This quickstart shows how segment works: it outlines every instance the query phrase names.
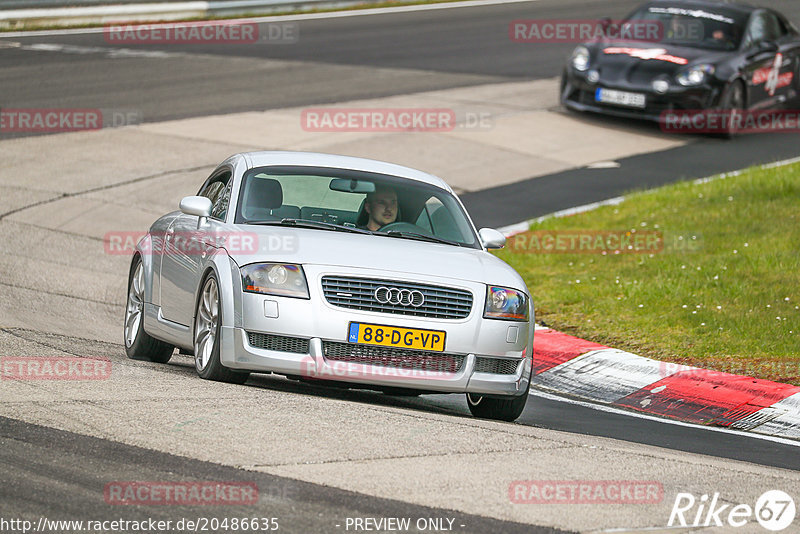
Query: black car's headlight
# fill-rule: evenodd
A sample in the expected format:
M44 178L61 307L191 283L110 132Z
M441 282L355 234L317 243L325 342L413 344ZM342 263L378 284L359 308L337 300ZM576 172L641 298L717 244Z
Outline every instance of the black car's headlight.
M589 68L590 56L589 50L584 46L576 46L570 58L570 63L575 70L582 72L586 71Z
M689 67L677 74L676 79L678 83L684 86L694 86L702 84L706 79L709 76L714 73L715 67L709 64L700 64Z
M243 288L245 292L283 296L309 299L309 291L303 269L300 265L283 263L259 263L244 266L240 268L242 279Z
M488 285L487 290L484 318L501 319L519 321L528 321L529 317L528 295L520 291L504 287Z

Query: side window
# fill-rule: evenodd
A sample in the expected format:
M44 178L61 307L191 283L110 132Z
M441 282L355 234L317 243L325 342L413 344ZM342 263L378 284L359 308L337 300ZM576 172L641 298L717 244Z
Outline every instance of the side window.
M212 208L211 217L221 220L225 219L230 201L232 181L229 180L227 185L214 203ZM219 181L214 183L220 183Z
M774 20L776 35L775 39L782 39L790 33L789 29L782 19L773 13L770 13L770 15Z
M218 181L214 181L210 183L200 192L199 196L203 196L210 199L214 203L217 199L219 195L225 187L223 182Z
M214 204L218 200L219 196L227 184L230 178L230 172L224 172L212 178L214 179L206 184L198 194L199 196L203 196L210 199Z
M774 41L778 39L785 33L778 19L774 14L767 12L761 12L755 14L751 20L748 29L746 37L746 46L750 47L764 41Z
M204 186L198 194L199 196L203 196L210 199L212 203L212 211L211 216L218 219L224 219L226 214L230 199L230 188L231 182L230 178L231 172L224 172L212 178L214 179Z
M757 13L751 18L745 39L746 46L749 47L754 46L765 39L766 31L766 23L764 13Z

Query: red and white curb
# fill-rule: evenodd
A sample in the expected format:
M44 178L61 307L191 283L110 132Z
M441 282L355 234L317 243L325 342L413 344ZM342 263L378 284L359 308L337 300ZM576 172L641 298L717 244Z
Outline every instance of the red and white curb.
M534 344L533 365L535 374L532 384L534 388L609 406L692 423L754 432L783 438L800 439L800 387L776 382L654 360L581 339L537 325Z

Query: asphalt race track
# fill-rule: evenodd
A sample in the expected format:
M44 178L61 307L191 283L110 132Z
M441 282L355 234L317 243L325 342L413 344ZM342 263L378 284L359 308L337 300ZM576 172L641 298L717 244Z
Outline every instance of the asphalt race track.
M667 136L651 125L565 113L553 101L551 88L572 45L520 45L508 40L508 23L516 18L585 19L625 14L636 2L542 1L300 20L300 39L292 45L185 45L121 47L105 41L101 32L0 36L0 108L94 108L136 111L143 124L130 128L52 135L0 134L0 356L73 356L110 358L111 379L80 384L54 381L0 382L0 516L4 519L164 519L251 516L280 518L280 532L347 532L347 518L449 518L460 532L665 531L676 493L723 494L724 502L752 504L766 490L795 491L800 484L798 444L611 413L535 395L515 425L474 420L461 396L436 395L406 398L301 384L274 376L254 376L242 387L197 379L189 356L175 355L167 366L127 360L121 343L128 256L103 253L103 235L110 230L140 230L196 187L223 156L243 149L308 147L373 155L406 163L468 160L463 149L443 158L424 151L425 142L398 136L398 146L387 148L389 141L341 134L341 144L296 138L281 145L281 118L304 107L357 101L411 104L442 99L490 108L498 117L492 132L471 134L497 146L507 124L529 112L564 131L530 150L568 153L549 172L526 163L514 168L514 179L502 180L502 155L485 156L499 165L482 172L483 181L439 173L457 188L478 225L502 226L642 188L800 156L800 145L792 134L742 136L734 140ZM110 481L246 481L259 487L259 503L249 506L115 506L104 500L103 489ZM657 480L663 487L663 499L651 504L513 505L508 487L519 480ZM594 168L582 162L603 161L602 152L580 142L583 135L617 144L610 167ZM770 5L800 22L800 3L780 0ZM552 95L528 109L514 88ZM266 124L248 142L241 124ZM504 101L478 101L484 91L510 96ZM741 532L762 532L754 519Z

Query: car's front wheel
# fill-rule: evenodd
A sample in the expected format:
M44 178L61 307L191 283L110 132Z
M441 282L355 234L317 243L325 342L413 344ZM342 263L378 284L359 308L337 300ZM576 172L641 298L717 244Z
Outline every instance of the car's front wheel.
M738 131L736 124L739 120L739 116L745 111L746 102L745 101L745 90L743 84L737 80L728 85L723 92L720 99L720 110L728 114L727 127L723 133L723 136L732 139L737 135Z
M124 337L126 354L130 359L151 361L159 363L165 363L169 361L174 351L174 347L150 336L144 329L145 297L144 267L141 257L137 255L133 259L129 273L128 294L124 323Z
M523 395L506 398L497 398L467 393L467 403L470 411L474 417L512 422L517 419L522 413L526 405L530 388L530 379L528 385Z
M506 421L510 422L516 420L522 413L525 407L528 395L527 394L509 399L490 398L479 395L467 394L467 400L470 411L472 415L479 418Z
M223 366L220 360L220 334L222 314L222 308L218 280L213 272L208 274L204 280L196 309L194 329L194 350L196 371L201 378L212 380L241 384L247 380L249 373L245 372L238 372Z

